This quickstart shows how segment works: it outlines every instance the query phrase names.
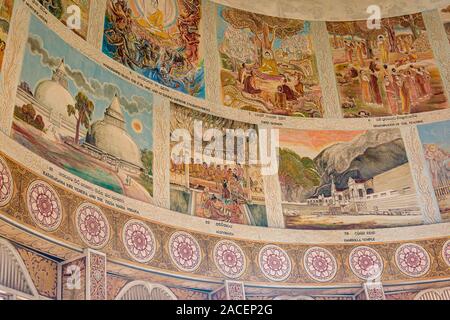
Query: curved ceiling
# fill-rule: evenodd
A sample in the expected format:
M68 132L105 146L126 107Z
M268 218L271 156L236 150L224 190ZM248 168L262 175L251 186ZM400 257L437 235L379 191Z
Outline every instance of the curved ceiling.
M360 20L365 20L371 15L367 13L367 8L375 4L381 8L382 17L389 17L415 13L443 7L450 4L450 0L416 0L412 1L408 0L343 0L259 0L255 1L233 0L213 0L214 2L240 9L267 15L308 20L333 21Z

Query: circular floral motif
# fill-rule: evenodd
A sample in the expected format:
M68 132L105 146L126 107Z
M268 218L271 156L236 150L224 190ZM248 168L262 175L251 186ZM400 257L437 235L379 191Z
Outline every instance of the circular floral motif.
M286 279L290 276L292 268L291 261L287 253L282 249L276 246L269 245L262 248L259 254L259 262L261 270L266 277L271 280L276 281L282 281Z
M127 222L123 230L123 240L126 249L130 256L134 258L138 262L146 263L152 259L156 251L156 242L153 234L149 227L145 224L136 220L132 220Z
M11 199L13 192L13 181L11 173L5 161L1 158L0 159L0 207L5 205L8 204Z
M336 260L329 250L317 247L313 247L306 251L304 258L304 266L309 276L313 279L320 282L327 282L332 280L335 276L337 272L337 264Z
M35 223L44 230L51 232L57 230L62 221L62 208L60 200L55 190L48 184L42 181L38 180L30 184L27 190L26 200L27 202L28 211Z
M444 260L450 267L450 240L446 242L443 247L442 254Z
M233 278L237 278L241 276L244 272L246 267L246 261L245 256L242 250L238 245L231 241L224 241L217 243L214 249L214 260L218 269L219 269L221 273L228 277Z
M85 203L80 205L76 213L76 224L79 235L86 244L95 249L99 249L105 246L109 240L110 234L110 229L109 224L106 217L102 211L96 206L89 203Z
M194 271L200 266L201 260L201 252L200 247L198 243L190 234L183 232L175 232L171 237L169 241L169 252L172 260L179 269L190 272Z
M355 275L362 279L366 280L374 277L378 277L382 274L383 266L383 262L381 256L373 249L365 246L361 246L356 248L351 251L349 258L349 263L352 270Z
M395 256L396 263L399 269L405 274L412 277L418 277L422 276L427 273L430 267L430 258L428 254L425 249L418 245L410 243L400 246L397 250Z

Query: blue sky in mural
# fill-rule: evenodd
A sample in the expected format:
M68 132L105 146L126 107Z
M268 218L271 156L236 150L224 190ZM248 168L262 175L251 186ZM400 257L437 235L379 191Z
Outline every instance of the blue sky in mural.
M438 144L442 148L448 152L450 152L450 121L441 122L425 125L419 126L419 132L422 143L427 144Z
M104 112L111 102L111 92L117 90L120 96L128 101L130 107L126 108L122 102L122 108L125 116L127 131L130 134L141 149L152 149L153 145L152 131L153 132L152 110L153 98L152 94L120 78L108 70L103 68L81 54L67 44L54 33L48 29L36 18L32 17L30 24L30 37L40 40L44 48L52 59L59 59L64 58L66 66L73 72L77 71L81 73L90 85L101 86L108 89L100 91L96 89L97 94L90 94L75 84L75 83L69 76L69 91L75 97L78 92L83 90L95 104L95 111L91 123L102 119ZM25 54L21 81L27 82L30 86L33 92L40 81L44 80L51 79L52 75L53 69L43 62L41 54L31 52L30 45L27 45ZM139 133L132 129L132 121L139 121L143 126L142 132ZM132 108L132 106L137 106L137 108Z

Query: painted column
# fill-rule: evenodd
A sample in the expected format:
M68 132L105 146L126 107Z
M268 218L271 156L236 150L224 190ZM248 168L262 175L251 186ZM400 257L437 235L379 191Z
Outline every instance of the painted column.
M209 107L212 109L219 107L222 103L221 93L222 91L221 87L220 72L221 68L220 59L218 52L217 32L216 27L217 11L217 7L215 3L211 1L203 1L203 11L202 20L201 20L204 39L202 43L205 60L205 72L206 94L206 99L214 104Z
M159 207L167 209L170 209L170 161L171 157L170 152L170 101L158 96L154 96L153 123L153 140L154 144L153 149L154 154L153 175L153 190L154 204Z
M438 10L430 10L432 11L427 11L422 14L430 43L431 47L433 51L436 62L440 70L441 75L443 84L448 98L450 97L450 46L444 27L443 22L441 19L440 14Z
M14 5L14 9L11 21L4 55L3 66L0 76L0 130L9 135L12 123L17 89L19 82L22 69L22 64L27 43L28 33L31 14L30 11L22 1L16 1Z
M332 56L332 52L327 29L326 22L313 21L311 24L311 34L313 45L313 49L316 56L320 85L322 90L323 98L322 102L323 106L324 117L329 118L343 118L339 95Z
M262 168L262 173L264 188L266 204L266 210L268 222L268 226L271 228L285 228L285 224L282 205L282 196L280 183L277 169L276 172L269 175L267 174L263 174L264 168ZM259 129L259 133L261 136L261 129L267 129L267 136L272 135L271 129L260 127ZM279 139L279 135L276 135L276 143L278 144L275 152L279 153L278 152ZM278 154L277 153L276 157L278 163ZM270 141L270 143L274 143L274 141ZM268 145L268 150L271 150Z
M107 0L95 0L90 2L89 25L87 37L87 41L93 46L101 51L102 47L103 35Z

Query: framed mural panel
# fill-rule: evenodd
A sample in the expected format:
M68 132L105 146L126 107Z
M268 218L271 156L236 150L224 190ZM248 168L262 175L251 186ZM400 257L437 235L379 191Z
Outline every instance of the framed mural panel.
M330 230L363 229L409 226L422 224L422 216L417 199L407 155L401 134L399 129L351 131L332 131L320 130L314 131L285 129L280 131L280 148L279 153L280 161L279 176L282 192L283 208L286 227L296 229Z
M218 6L217 28L218 52L221 63L221 69L220 73L223 103L229 107L244 110L270 114L301 117L323 117L322 92L319 83L317 64L310 34L311 24L307 21L271 17L222 6Z
M450 121L444 121L425 125L418 126L419 133L424 149L425 158L428 163L432 181L441 212L442 221L450 221Z
M140 201L151 202L153 190L153 138L152 94L122 79L100 65L87 58L62 40L54 33L46 28L40 21L32 17L15 104L12 137L18 142L38 155L81 179L103 188Z
M339 89L341 104L345 117L370 117L403 115L444 109L448 108L448 103L440 74L428 38L428 33L421 13L409 15L382 19L380 28L368 29L366 21L328 22L327 27L329 32L336 77Z
M247 163L240 164L235 161L229 162L218 158L214 159L217 155L213 152L210 157L206 157L206 152L200 151L194 145L194 137L201 138L202 150L206 150L208 143L202 139L208 136L208 129L212 128L221 134L219 138L215 136L209 140L224 139L221 143L224 149L227 147L227 130L239 130L249 134L258 132L256 126L236 121L221 118L186 108L172 103L171 110L171 131L173 135L176 130L184 129L193 137L192 144L188 147L193 149L173 154L171 169L171 209L200 217L230 223L268 227L265 205L265 196L260 168L256 165L252 166ZM240 142L239 137L233 136L234 150L219 150L224 153L231 152L237 159ZM190 164L180 160L189 153L191 159ZM176 142L172 142L172 150L175 150ZM248 148L243 156L247 159ZM242 145L247 146L248 137Z
M103 45L103 53L142 75L162 85L192 96L205 99L204 61L201 43L201 30L200 21L202 17L201 0L169 0L165 1L153 0L107 0Z

